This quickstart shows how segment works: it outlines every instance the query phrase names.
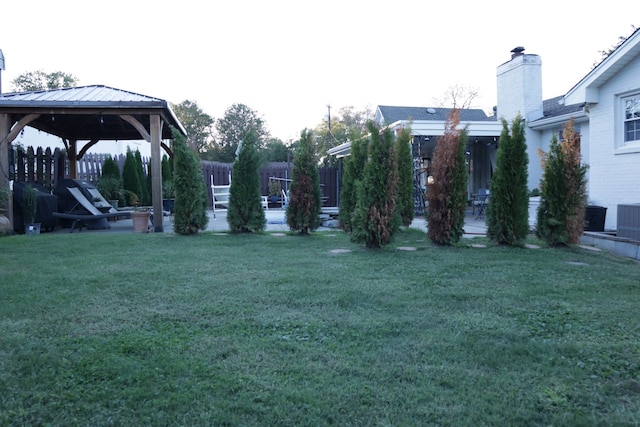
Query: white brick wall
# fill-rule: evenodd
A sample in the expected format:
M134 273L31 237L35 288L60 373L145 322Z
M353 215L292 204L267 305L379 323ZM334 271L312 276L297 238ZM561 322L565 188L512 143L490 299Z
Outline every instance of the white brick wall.
M525 54L516 57L498 67L497 72L497 93L498 117L506 119L510 125L518 113L528 121L537 119L542 116L542 90L541 61L539 55ZM529 189L537 187L542 176L537 150L542 147L539 133L526 128L525 132L529 162L528 185Z
M590 167L588 173L590 202L594 204L607 207L605 229L616 229L617 211L617 205L625 203L640 203L640 145L635 151L624 147L622 131L623 110L620 97L640 92L640 58L638 57L599 89L598 104L591 106L589 114L590 123L589 150Z

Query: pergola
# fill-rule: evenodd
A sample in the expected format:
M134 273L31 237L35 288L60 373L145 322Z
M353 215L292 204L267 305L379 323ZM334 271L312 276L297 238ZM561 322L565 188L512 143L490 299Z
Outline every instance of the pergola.
M26 126L60 137L65 145L70 165L70 178L77 178L77 160L82 158L89 148L99 141L112 140L145 140L151 144L151 170L161 172L161 147L171 155L170 148L161 140L172 139L172 126L186 136L186 131L174 114L165 100L142 95L101 85L88 86L58 89L46 91L22 92L0 94L0 186L8 187L9 151L11 144ZM153 173L152 178L152 206L155 212L162 212L162 178L160 173ZM154 231L163 232L163 215L154 215L153 222ZM13 229L13 203L10 197L8 209L9 220Z

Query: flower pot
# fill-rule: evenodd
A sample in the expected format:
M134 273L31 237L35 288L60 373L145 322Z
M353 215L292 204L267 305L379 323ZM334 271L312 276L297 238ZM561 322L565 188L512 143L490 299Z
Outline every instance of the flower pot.
M114 209L118 209L119 204L119 200L117 199L113 200L110 200L108 201Z
M4 215L4 209L0 209L0 236L4 236L9 234L10 226L10 222L8 218Z
M131 213L133 225L134 232L149 232L149 222L151 213L147 211L135 211Z

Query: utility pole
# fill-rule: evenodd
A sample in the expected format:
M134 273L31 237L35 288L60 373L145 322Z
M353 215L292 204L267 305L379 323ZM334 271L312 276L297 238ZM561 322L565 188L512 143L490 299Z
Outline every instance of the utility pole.
M331 133L331 113L330 115L331 108L330 104L327 104L328 112L328 129L330 135Z

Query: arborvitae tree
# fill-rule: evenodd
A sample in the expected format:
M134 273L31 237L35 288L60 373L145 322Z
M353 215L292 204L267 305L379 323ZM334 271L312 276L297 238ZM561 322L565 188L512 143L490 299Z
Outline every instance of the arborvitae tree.
M207 189L203 179L201 162L195 152L187 145L184 135L172 127L175 162L174 186L176 195L174 205L174 231L179 234L186 235L193 235L206 228L208 221L207 211L209 203Z
M236 233L261 232L266 228L266 219L261 200L260 178L258 170L260 160L257 150L257 134L251 131L244 136L240 150L236 160L233 165L233 178L231 182L229 200L229 206L227 214L227 221L231 231Z
M163 183L166 182L171 182L173 179L173 172L172 163L169 158L165 153L162 158L161 164L162 174L162 179Z
M370 248L378 248L391 242L399 223L399 216L396 210L398 178L392 131L387 128L382 131L371 121L367 125L370 135L370 140L368 144L368 159L365 166L362 180L359 184L357 191L358 195L352 223L353 229L351 238L354 242L363 243Z
M465 151L468 135L466 128L461 130L456 129L460 122L460 110L454 108L446 119L444 135L438 138L432 161L432 174L433 182L428 184L427 196L428 204L427 210L428 228L428 237L434 243L441 245L448 245L458 242L464 232L464 216L466 208L466 194L467 174L465 158Z
M529 231L528 216L528 206L529 202L528 189L528 162L524 120L518 114L513 120L510 134L507 121L502 119L503 128L500 138L497 153L496 170L492 178L490 189L490 200L487 210L487 235L497 243L518 246L522 245Z
M552 246L571 244L577 244L584 230L584 223L586 204L586 176L587 166L581 164L580 145L579 135L575 131L572 117L563 129L563 142L559 143L555 135L551 141L550 150L548 154L541 153L543 157L544 173L541 185L541 199L537 214L537 220L536 235Z
M123 168L123 174L122 176L124 189L134 194L137 200L137 204L141 202L142 189L134 153L128 148L127 151ZM131 200L131 194L129 193L127 204L135 203L136 201Z
M411 146L411 132L410 128L403 128L400 132L396 139L395 148L398 171L398 198L397 207L401 220L402 226L410 226L414 218L413 183L414 178L413 169L413 162Z
M101 173L101 177L109 178L113 178L121 181L122 179L120 170L118 165L116 161L109 155L108 155L103 164Z
M151 205L151 196L150 191L148 187L148 180L147 173L145 173L144 169L141 155L138 149L134 154L136 162L136 168L140 183L141 191L140 198L141 204L146 206Z
M96 185L101 194L108 200L117 200L121 203L126 204L126 200L124 196L122 179L119 167L116 161L109 155L106 158L102 166L101 173Z
M292 231L297 231L301 234L307 234L320 226L320 214L322 201L317 157L315 144L312 131L305 129L301 133L300 141L294 152L291 186L289 192L289 200L286 210L287 223Z
M368 139L361 136L361 133L357 130L353 130L350 136L351 144L349 156L344 158L344 169L340 198L339 215L341 226L346 232L351 232L353 228L352 225L352 217L355 209L357 198L357 186L362 178L364 169L367 159L367 143Z

